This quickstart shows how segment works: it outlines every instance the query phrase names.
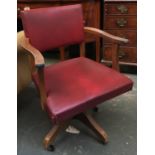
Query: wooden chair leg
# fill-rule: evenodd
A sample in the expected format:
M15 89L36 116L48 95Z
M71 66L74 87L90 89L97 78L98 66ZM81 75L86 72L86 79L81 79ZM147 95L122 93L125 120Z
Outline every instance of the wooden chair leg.
M52 128L45 137L43 142L45 149L52 151L54 151L54 146L52 145L54 142L54 141L61 130L65 128L66 126L67 128L67 123L63 123L63 124L54 125Z
M107 143L108 141L108 136L106 132L104 130L95 120L90 114L86 113L81 113L83 114L78 115L76 118L83 122L83 123L89 127L102 139L104 143Z
M60 48L60 60L63 61L65 60L65 50L62 46L62 48Z

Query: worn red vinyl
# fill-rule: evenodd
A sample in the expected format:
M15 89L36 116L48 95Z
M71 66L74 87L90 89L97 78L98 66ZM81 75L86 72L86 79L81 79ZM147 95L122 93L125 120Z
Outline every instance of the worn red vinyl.
M79 43L81 43L84 39L83 21L81 4L77 5L73 5L60 7L54 7L34 9L26 11L21 12L22 21L26 37L30 38L30 40L31 44L41 51L41 52L55 48L63 46L68 45Z
M44 72L45 76L45 83L47 96L47 100L46 107L50 117L54 123L57 123L63 121L72 117L79 113L80 113L94 107L98 104L104 101L126 92L132 88L133 82L125 76L120 73L105 66L96 62L86 58L80 57L81 58L76 58L69 60L53 65L46 67ZM33 75L36 84L38 85L37 75Z

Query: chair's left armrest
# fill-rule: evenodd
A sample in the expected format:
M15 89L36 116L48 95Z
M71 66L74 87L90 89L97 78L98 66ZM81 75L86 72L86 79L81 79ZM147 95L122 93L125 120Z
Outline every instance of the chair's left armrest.
M120 43L118 44L123 43L127 43L128 41L128 39L122 38L111 34L99 29L91 27L84 27L84 32L92 34L98 37L101 37L105 39L109 40L114 43Z
M45 85L44 76L44 67L45 65L44 58L39 50L34 47L29 43L29 39L25 37L25 35L23 31L22 31L18 33L18 48L22 48L27 52L29 52L32 56L34 60L32 63L34 64L35 62L35 67L37 67L38 76L39 82L39 89L41 101L41 106L43 110L45 109L46 97Z
M20 38L18 42L19 42L18 45L19 43L18 47L19 46L24 49L25 49L25 51L29 52L33 57L34 58L35 66L38 67L43 67L45 65L44 58L41 53L40 51L30 44L29 39L25 37L25 35L23 31L21 31L20 33L19 31L19 36Z

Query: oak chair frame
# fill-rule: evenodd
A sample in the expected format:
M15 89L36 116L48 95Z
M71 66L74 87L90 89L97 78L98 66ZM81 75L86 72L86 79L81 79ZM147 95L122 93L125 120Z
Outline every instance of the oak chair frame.
M23 31L23 36L20 43L21 47L25 49L27 51L32 55L31 60L32 66L32 71L34 71L34 70L38 72L39 82L39 89L41 106L43 110L45 110L46 96L45 86L44 75L44 70L45 62L43 57L40 51L34 47L29 43L29 39L25 37L24 33ZM119 64L118 53L120 44L129 42L128 41L128 39L122 38L115 36L103 31L96 28L88 27L84 27L84 32L87 33L94 35L99 38L100 37L111 40L112 44L112 68L118 71L119 71ZM104 130L93 118L88 112L84 112L74 117L77 119L81 121L92 129L101 139L104 143L108 143L108 136L106 132ZM45 137L43 142L45 149L51 150L52 151L54 149L52 145L49 144L53 144L56 137L61 130L66 128L70 121L66 121L66 122L58 124L55 124ZM83 41L80 45L80 56L85 56L85 44ZM64 46L58 49L60 49L60 56L61 60L64 60L65 50ZM96 53L96 61L99 61L99 53ZM33 68L36 67L36 70Z

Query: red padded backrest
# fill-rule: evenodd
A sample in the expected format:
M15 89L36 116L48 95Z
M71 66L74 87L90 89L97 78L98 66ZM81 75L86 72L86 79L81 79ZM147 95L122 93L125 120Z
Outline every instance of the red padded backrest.
M21 14L22 21L26 37L30 39L31 44L42 52L46 50L48 50L59 47L73 44L80 43L84 40L83 19L82 12L82 8L80 4L76 4L78 5L72 5L56 7L44 8L34 9L26 11L22 11Z

